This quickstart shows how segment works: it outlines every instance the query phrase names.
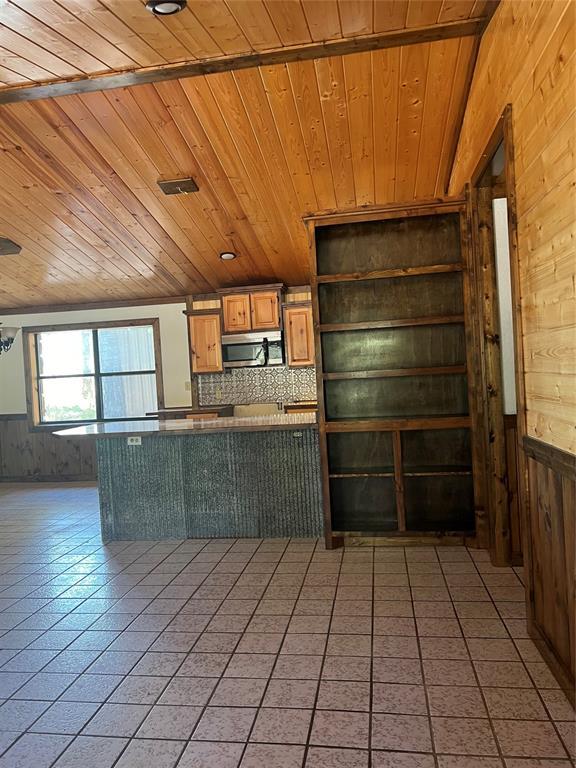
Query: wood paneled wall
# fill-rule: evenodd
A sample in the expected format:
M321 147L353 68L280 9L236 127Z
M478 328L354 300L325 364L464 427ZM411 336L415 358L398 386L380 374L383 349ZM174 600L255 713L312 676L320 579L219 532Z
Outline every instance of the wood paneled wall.
M527 546L525 554L525 566L528 594L528 624L530 633L572 702L575 703L576 648L576 457L529 437L524 439L524 450L527 455L530 480L530 493Z
M90 439L67 439L56 437L46 431L29 432L26 414L0 414L0 482L19 481L53 481L92 480L96 478L95 441Z
M576 133L576 103L574 97L574 83L576 79L576 5L569 0L502 0L482 40L450 183L450 193L459 194L471 176L506 105L511 103L516 178L518 247L525 370L525 380L528 434L572 454L576 453L576 288L574 278L574 230L576 219L574 144Z

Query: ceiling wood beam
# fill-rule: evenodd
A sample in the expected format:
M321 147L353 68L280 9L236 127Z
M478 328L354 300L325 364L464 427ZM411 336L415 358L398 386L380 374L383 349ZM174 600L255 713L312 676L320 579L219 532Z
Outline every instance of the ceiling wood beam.
M454 38L482 35L492 15L495 6L488 6L488 14L482 17L393 31L372 35L281 48L267 51L213 58L191 62L145 68L134 71L117 72L90 77L70 78L57 80L42 84L10 87L0 90L0 104L43 99L113 89L236 70L309 60L425 43Z

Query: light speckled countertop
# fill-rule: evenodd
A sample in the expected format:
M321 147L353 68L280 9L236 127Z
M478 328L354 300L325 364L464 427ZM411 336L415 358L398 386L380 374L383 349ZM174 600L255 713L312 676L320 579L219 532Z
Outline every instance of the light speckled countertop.
M213 432L248 431L265 431L295 428L310 428L316 426L318 416L313 412L306 413L280 414L246 417L223 417L215 419L136 420L109 422L101 422L63 429L54 432L55 435L63 437L117 437L183 434Z

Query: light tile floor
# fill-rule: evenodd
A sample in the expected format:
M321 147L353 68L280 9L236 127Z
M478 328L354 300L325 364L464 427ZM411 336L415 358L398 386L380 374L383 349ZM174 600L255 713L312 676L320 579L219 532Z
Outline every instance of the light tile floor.
M568 756L575 744L575 715L525 631L522 585L515 570L491 567L485 553L452 547L351 549L328 552L313 540L213 540L118 542L103 546L100 541L96 489L88 486L0 486L0 768L174 768L508 768L558 768L573 765Z

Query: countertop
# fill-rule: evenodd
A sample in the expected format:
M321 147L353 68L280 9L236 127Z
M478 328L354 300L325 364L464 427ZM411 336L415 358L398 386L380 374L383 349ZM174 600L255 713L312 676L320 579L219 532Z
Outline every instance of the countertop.
M280 414L246 417L222 417L215 419L197 419L140 420L109 422L102 422L58 430L53 433L61 437L93 437L97 438L200 433L213 432L248 431L266 431L296 428L310 428L315 426L317 422L316 412Z

